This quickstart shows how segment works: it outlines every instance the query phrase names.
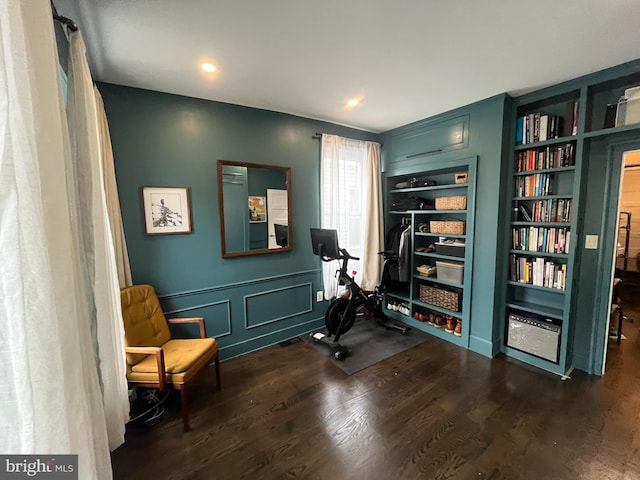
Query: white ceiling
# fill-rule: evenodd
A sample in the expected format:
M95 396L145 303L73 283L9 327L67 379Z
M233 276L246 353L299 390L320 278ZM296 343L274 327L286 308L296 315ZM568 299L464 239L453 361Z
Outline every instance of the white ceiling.
M90 66L95 80L272 110L337 123L375 132L381 132L507 91L515 95L625 62L640 58L640 0L255 0L53 0L60 14L77 21L87 45ZM204 74L198 66L208 60L220 68L215 74ZM363 98L360 107L345 109L345 102L351 97Z

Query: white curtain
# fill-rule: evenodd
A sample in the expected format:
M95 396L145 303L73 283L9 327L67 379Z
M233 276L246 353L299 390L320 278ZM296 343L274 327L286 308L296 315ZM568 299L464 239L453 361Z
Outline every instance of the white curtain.
M5 0L0 3L0 262L0 407L0 453L47 454L78 453L79 478L112 479L109 451L109 435L121 436L122 428L108 428L105 417L123 417L124 407L120 383L107 370L120 370L116 363L107 367L109 342L103 342L106 326L95 323L96 309L115 300L108 266L85 263L89 257L80 254L90 235L78 233L77 226L88 219L78 215L95 215L95 203L90 210L78 209L81 187L89 178L75 176L61 92L50 2L46 0ZM93 300L86 289L88 271L103 282L105 289ZM92 216L95 238L109 237L107 224ZM115 391L117 405L108 404L100 385ZM95 240L93 254L97 258L109 247ZM117 333L111 332L111 349L119 341ZM100 339L98 356L94 342Z
M377 252L383 250L382 205L380 171L380 145L374 142L368 142L344 138L339 136L323 134L321 141L321 227L337 230L341 248L345 248L352 256L361 257L360 261L349 261L349 274L355 273L356 280L365 289L373 289L379 280L382 262ZM335 273L338 267L338 262L323 262L323 280L326 299L337 296L338 288Z
M108 216L115 256L119 284L120 288L133 285L131 274L128 253L121 216L121 212L116 180L113 153L107 119L102 98L98 90L94 86L96 106L98 117L100 141L100 153L102 161L102 167L104 175L104 187L106 199Z
M72 158L72 169L69 176L70 184L75 185L75 200L70 205L77 220L76 230L79 234L80 247L79 252L81 263L84 267L84 290L89 307L93 338L93 346L99 371L110 447L112 451L124 442L125 425L128 419L129 409L124 348L124 335L115 254L107 210L107 204L104 187L104 175L99 124L101 117L98 112L94 87L86 58L86 50L80 31L70 33L67 102L67 112Z
M384 231L383 216L381 170L380 145L374 142L366 142L366 157L364 169L365 193L364 231L363 254L363 274L362 285L364 289L372 290L379 283L382 272L383 258L377 253L384 250Z

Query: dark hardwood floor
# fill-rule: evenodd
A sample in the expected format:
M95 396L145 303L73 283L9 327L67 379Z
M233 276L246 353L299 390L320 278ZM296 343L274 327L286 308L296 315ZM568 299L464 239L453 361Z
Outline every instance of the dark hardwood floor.
M216 392L213 371L191 393L191 432L183 434L177 397L172 396L160 422L153 426L128 426L125 444L112 454L115 479L442 479L640 479L640 309L630 303L625 313L636 322L623 325L627 339L609 346L606 376L598 377L575 372L568 381L504 358L491 360L434 338L349 377L311 346L301 341L286 347L274 346L222 364L222 391Z

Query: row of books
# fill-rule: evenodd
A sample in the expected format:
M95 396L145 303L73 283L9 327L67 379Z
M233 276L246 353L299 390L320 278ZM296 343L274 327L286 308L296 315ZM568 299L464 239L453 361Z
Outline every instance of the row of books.
M512 228L512 249L536 252L563 254L568 254L570 246L570 232L568 228L542 227L518 227Z
M560 146L548 146L544 148L518 151L516 157L515 172L523 172L527 171L566 167L575 165L575 143L568 143Z
M547 114L539 112L529 113L517 118L516 129L516 144L523 144L533 143L577 134L578 120L578 100L567 102L567 111L566 118L562 116L553 114Z
M517 197L524 197L549 195L552 193L553 179L554 178L553 174L541 173L515 177L515 193Z
M516 220L535 222L557 222L566 223L571 221L572 205L572 199L555 199L540 200L532 202L530 207L524 204L519 204L519 216Z
M561 264L539 257L534 259L512 254L510 260L510 273L511 281L544 287L559 289L565 290L566 268L566 264Z

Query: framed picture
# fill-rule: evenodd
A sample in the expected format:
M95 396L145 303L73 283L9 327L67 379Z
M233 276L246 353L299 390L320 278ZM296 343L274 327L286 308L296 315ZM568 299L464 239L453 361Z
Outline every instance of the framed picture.
M189 191L188 187L165 187L143 186L141 191L144 215L145 228L148 235L164 234L175 234L192 233L191 223L189 200Z
M248 202L250 223L264 223L267 221L266 206L266 197L260 196L248 196Z

